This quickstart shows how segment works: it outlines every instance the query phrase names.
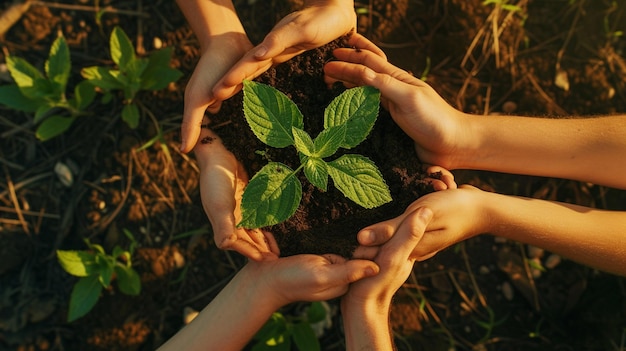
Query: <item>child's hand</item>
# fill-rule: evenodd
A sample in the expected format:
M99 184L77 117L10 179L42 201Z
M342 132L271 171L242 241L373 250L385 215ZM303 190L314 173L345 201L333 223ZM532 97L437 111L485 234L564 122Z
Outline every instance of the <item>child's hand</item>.
M363 278L376 275L379 269L374 262L367 260L347 260L337 255L323 255L302 254L261 262L249 262L249 268L253 270L252 276L259 280L259 288L269 293L263 297L265 303L274 304L277 308L296 301L321 301L336 298L346 293L350 284Z
M346 0L307 0L303 9L289 14L276 24L270 33L264 38L263 42L247 53L220 81L212 91L218 100L225 100L234 95L241 90L243 80L252 80L273 66L286 61L305 51L319 47L349 33L353 32L356 26L356 15L354 9L354 2Z
M474 187L467 185L463 185L456 189L451 189L428 194L420 198L410 205L403 214L393 219L372 225L361 230L357 235L359 243L365 247L361 247L355 251L354 258L368 258L374 256L379 248L371 250L375 247L383 245L398 233L406 229L407 223L411 223L410 218L419 215L417 210L423 207L429 208L434 213L433 218L428 225L422 238L413 249L411 257L420 261L430 258L440 251L454 244L479 234L489 232L489 215L484 211L485 205L484 192Z
M247 175L240 162L238 162L233 154L226 149L221 140L214 132L208 129L202 129L201 140L194 149L200 170L200 188L203 207L211 223L214 233L214 240L219 249L234 250L251 259L257 261L269 259L276 259L279 255L279 249L271 233L254 230L249 230L235 227L241 218L240 205L243 189L248 181Z

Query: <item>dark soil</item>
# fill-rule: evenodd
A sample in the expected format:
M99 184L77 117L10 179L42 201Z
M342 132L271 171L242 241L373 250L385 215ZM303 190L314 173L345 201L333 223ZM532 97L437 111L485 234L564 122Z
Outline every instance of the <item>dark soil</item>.
M35 139L32 115L0 108L0 350L154 350L183 326L184 308L203 309L246 261L238 254L217 249L198 194L198 168L192 156L177 153L184 87L199 57L197 43L174 1L86 0L35 3L0 40L0 63L7 53L24 58L41 69L57 32L63 32L70 46L72 62L71 89L80 79L80 68L95 65L114 65L107 54L109 32L118 24L127 32L141 54L153 51L159 42L175 49L172 65L185 73L184 78L162 91L140 93L142 119L139 128L131 131L119 118L122 105L119 96L109 104L97 102L63 136L44 143ZM553 116L626 113L626 36L626 7L621 1L515 0L520 12L498 10L480 0L408 1L373 0L355 3L359 10L358 31L377 42L393 63L425 79L454 107L477 114L507 113ZM550 267L551 253L484 235L459 244L416 266L412 276L396 297L391 318L398 350L622 350L626 339L626 279L599 272L565 259ZM294 219L271 230L280 234L283 254L315 250L310 247L340 237L348 241L337 248L321 247L349 256L357 229L397 214L422 193L422 172L410 142L382 109L373 133L363 145L351 152L369 155L383 172L395 201L376 210L364 211L347 200L332 202L338 192L331 185L326 193L313 189L304 178L305 202ZM124 296L115 285L103 293L97 305L88 315L72 323L66 323L69 296L76 279L63 271L54 256L57 249L85 249L84 238L103 245L108 252L114 245L129 246L122 229L131 230L139 244L132 262L142 278L142 295L135 297ZM560 201L613 210L626 210L626 192L586 183L565 180L470 171L454 171L458 183L470 183L488 191ZM282 64L259 79L288 94L304 112L306 129L314 136L321 128L321 111L342 87L326 88L320 77L322 64L331 58L326 49L309 53L290 64ZM252 151L266 149L259 142L240 152L241 141L255 141L241 116L241 95L226 103L222 115L212 117L214 127L247 166L250 176L268 161ZM298 0L236 1L236 6L251 40L257 44L278 20L300 4ZM333 313L333 324L320 339L323 350L345 350L339 314ZM53 170L58 161L73 168L74 182L69 188L61 184ZM294 164L295 151L285 156L269 149L270 158ZM554 82L558 71L567 75L570 88ZM164 137L152 146L138 150L157 135L157 125ZM11 82L0 65L0 85ZM302 307L297 304L283 309L285 315ZM321 214L305 213L306 208L322 210ZM0 11L7 9L11 2L1 2ZM347 224L348 217L356 218L357 224ZM294 240L299 247L287 249Z

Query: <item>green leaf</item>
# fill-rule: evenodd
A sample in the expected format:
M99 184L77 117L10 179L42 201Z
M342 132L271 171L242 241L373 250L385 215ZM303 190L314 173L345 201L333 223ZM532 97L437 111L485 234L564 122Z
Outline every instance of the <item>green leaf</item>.
M236 226L247 228L259 228L276 224L284 221L294 214L299 204L302 196L302 186L292 170L287 166L283 164L275 162L271 162L265 166L251 179L244 192L241 204L242 220Z
M132 43L126 34L121 28L116 26L113 30L110 37L110 51L113 61L117 64L121 71L126 71L129 64L136 60L135 50Z
M140 117L138 108L136 104L132 103L125 105L122 110L122 119L127 123L130 128L134 129L138 127Z
M303 154L307 156L312 156L315 150L315 147L311 138L305 131L299 128L292 127L292 132L294 139L294 144L297 150Z
M64 92L69 78L71 66L70 59L70 52L66 42L63 36L59 36L53 43L50 49L49 57L45 64L45 71L49 80L58 84L61 91Z
M12 76L16 83L20 88L31 87L35 86L35 80L40 79L45 79L40 71L38 70L24 59L17 57L7 56L6 59L7 67Z
M38 78L34 80L34 81L32 86L28 86L20 87L20 90L24 96L34 100L39 100L40 104L44 102L61 102L61 95L55 87L54 83L43 78Z
M102 286L98 280L98 275L92 275L80 279L74 286L70 298L68 317L68 322L71 322L85 315L94 307L97 302L101 292Z
M315 151L314 156L321 158L329 157L335 153L343 143L346 137L346 125L341 125L339 126L329 127L328 129L324 129L314 140L314 145Z
M316 301L311 303L307 310L307 321L312 324L317 323L323 321L326 317L327 312L325 307L323 303L319 301Z
M336 187L347 197L363 207L368 208L373 208L384 204L392 200L389 189L383 179L382 175L373 162L365 157L358 155L345 155L335 160L327 163L329 174L333 180Z
M100 265L99 277L99 281L103 287L108 288L111 282L115 265L115 261L112 257L105 255L96 255L96 262Z
M295 104L285 95L272 87L266 85L245 80L243 83L244 96L243 100L244 106L244 114L249 125L254 133L261 141L270 146L280 148L292 145L295 143L292 133L292 127L303 129L303 116Z
M349 149L354 147L363 141L370 132L374 125L378 115L380 100L380 93L376 88L365 86L346 90L332 101L325 110L324 119L324 128L342 125L346 125L346 135L341 147Z
M287 327L287 321L281 313L275 312L253 338L258 341L252 348L253 351L276 350L283 350L287 345L286 351L290 350L290 344L289 335Z
M93 84L86 80L79 82L75 87L74 92L74 97L72 101L73 107L80 111L85 110L93 101L95 97L96 93L95 89Z
M45 119L39 126L36 131L36 136L39 140L44 141L48 140L57 136L61 134L70 128L75 119L76 118L54 115Z
M135 92L139 90L139 87L141 83L141 77L148 65L148 60L143 58L141 59L137 59L129 63L126 68L126 74L130 83L136 83L137 87Z
M170 64L172 49L168 47L154 52L150 55L148 64L141 78L141 89L148 90L160 90L166 88L171 82L175 82L182 76L182 72L176 69L170 67Z
M8 107L8 108L26 112L35 112L37 109L37 102L23 95L18 86L16 85L5 85L0 87L0 104Z
M118 287L123 294L136 296L140 294L141 290L141 280L139 275L132 267L124 266L126 265L117 264L115 267L115 271L117 275L118 283Z
M314 332L309 323L298 323L293 326L292 331L292 337L299 351L317 351L321 350L319 341L316 336Z
M84 277L97 274L99 270L99 265L96 263L95 254L85 251L75 251L57 250L56 252L59 263L66 272L72 275L80 277Z
M328 171L327 166L325 162L319 158L311 157L307 157L304 163L304 173L307 178L313 185L317 187L323 191L327 191L328 177Z
M113 76L112 72L120 72L115 70L110 70L109 68L98 66L93 66L91 67L83 68L80 74L92 84L105 90L110 90L123 89L124 85Z
M48 102L44 101L36 101L38 102L38 106L34 116L34 123L39 123L53 107Z

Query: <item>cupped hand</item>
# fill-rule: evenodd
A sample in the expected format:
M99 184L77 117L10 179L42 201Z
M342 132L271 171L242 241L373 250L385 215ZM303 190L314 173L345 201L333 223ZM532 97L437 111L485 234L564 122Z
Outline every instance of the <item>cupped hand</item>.
M485 211L485 205L484 192L472 186L463 185L456 189L449 189L428 194L418 199L410 205L403 214L395 218L369 226L361 230L357 235L359 243L364 246L356 250L354 256L356 258L367 258L373 255L371 247L378 247L393 239L397 234L411 229L406 223L412 223L411 218L419 216L419 211L423 206L428 208L434 213L433 218L428 225L422 238L412 248L411 257L420 261L430 258L440 251L454 244L472 237L489 231L489 217Z
M229 32L211 38L194 70L185 90L183 119L181 127L181 151L188 152L192 149L198 140L200 133L200 128L203 117L208 108L209 112L218 112L222 100L216 100L213 95L212 90L214 86L222 77L252 46L245 33Z
M225 100L234 95L241 90L243 80L252 80L273 66L286 61L303 52L326 44L342 36L353 32L356 27L356 15L353 1L343 0L310 0L305 2L305 7L301 10L291 13L278 22L261 43L247 53L221 80L213 89L214 96L219 100Z
M279 248L271 233L255 229L237 228L236 224L241 220L240 202L243 190L248 181L248 177L241 164L230 151L226 149L221 140L213 131L207 128L202 128L201 139L194 149L195 154L200 170L200 188L203 207L211 223L214 234L214 241L219 248L236 251L252 260L257 261L275 259L279 256Z
M472 132L466 121L465 115L451 106L426 83L407 72L393 65L368 48L374 45L363 38L355 49L341 48L333 52L338 61L331 61L325 65L325 79L328 84L338 81L344 82L348 87L366 85L378 88L381 92L381 102L390 112L394 120L415 142L417 154L423 162L440 165L448 169L454 169L463 165L462 151L467 144L472 142Z
M325 255L301 254L269 261L249 263L254 270L254 276L260 277L259 284L264 284L264 291L272 292L270 296L263 296L270 303L274 303L279 306L298 301L321 301L336 298L346 293L350 284L364 278L373 276L378 273L378 267L374 262L367 260L347 260L340 256L331 254Z

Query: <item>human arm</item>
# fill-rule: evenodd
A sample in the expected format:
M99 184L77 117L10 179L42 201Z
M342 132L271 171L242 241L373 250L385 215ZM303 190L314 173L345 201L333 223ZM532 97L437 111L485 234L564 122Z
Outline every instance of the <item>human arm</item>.
M212 112L216 112L220 106L220 101L215 100L212 93L212 88L222 77L252 46L238 17L231 0L177 0L178 5L199 41L201 56L185 90L183 121L181 127L181 151L189 152L197 142L200 132L200 124L207 108Z
M440 165L449 169L474 169L539 176L556 177L591 182L626 189L626 164L623 160L626 153L626 115L588 118L561 118L557 119L513 116L481 116L464 113L453 108L442 99L429 85L358 45L356 49L335 49L336 61L328 63L325 67L327 81L343 81L350 85L371 85L381 90L383 103L389 110L394 120L416 143L416 149L421 160L427 163Z
M583 264L626 277L626 212L601 210L558 202L504 195L484 191L465 185L458 188L429 194L418 199L399 217L364 228L358 235L359 242L363 245L380 245L394 236L394 232L399 231L407 217L413 216L416 209L426 206L433 211L434 216L421 240L412 252L415 259L423 260L452 245L480 234L486 233L543 248Z
M276 310L289 303L297 301L319 301L332 299L346 293L348 284L378 272L378 268L373 262L365 260L346 260L338 256L297 255L260 263L250 262L244 266L208 306L204 308L194 320L158 349L159 351L230 350L241 350Z
M354 32L356 25L356 16L353 0L305 0L302 9L289 14L277 23L260 44L248 52L223 78L215 87L213 92L218 100L225 100L241 90L243 79L252 80L273 66L286 61L303 52L326 44L344 35ZM381 54L382 50L377 51Z
M364 279L351 284L347 294L342 297L341 307L346 337L346 349L364 351L368 350L377 351L393 350L393 340L389 324L389 315L392 297L410 275L415 260L410 256L413 248L420 240L428 223L432 217L432 212L427 208L419 208L414 211L414 215L405 218L396 235L382 246L374 258L380 269L379 274L373 277Z

